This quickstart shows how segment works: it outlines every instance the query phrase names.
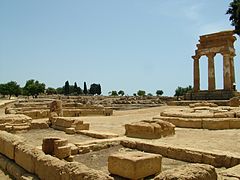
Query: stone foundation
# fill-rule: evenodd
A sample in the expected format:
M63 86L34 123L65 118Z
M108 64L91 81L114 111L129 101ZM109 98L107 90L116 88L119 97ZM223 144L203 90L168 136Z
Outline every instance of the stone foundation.
M126 132L125 135L129 137L133 137L149 139L154 139L172 135L176 134L175 133L175 126L172 124L171 123L160 120L142 120L144 121L135 122L130 124L126 124L125 127Z
M140 152L126 152L124 153L119 153L110 155L108 159L108 169L110 173L116 175L127 178L132 179L139 179L144 178L151 175L154 175L161 172L161 169L162 157L159 155L152 154Z
M80 120L75 118L67 117L52 117L51 120L51 127L58 130L64 131L69 134L73 134L80 130L89 130L90 123L82 123L84 122Z
M114 179L103 172L91 169L80 163L74 162L69 162L63 161L50 155L46 155L40 150L30 145L23 144L24 141L20 139L16 136L0 130L0 165L2 166L1 154L4 155L13 160L14 163L12 164L7 163L8 165L4 162L4 169L18 179L30 177L30 172L35 175L40 179L47 179L58 180L62 179L66 180L77 179L100 180L112 180ZM17 165L21 167L19 171L19 168L15 168Z
M161 174L154 178L154 180L174 180L178 179L187 180L217 180L217 174L214 167L209 165L201 164L191 164L187 165L181 166L180 167L165 171L161 173Z
M214 91L204 91L192 92L185 94L184 99L187 100L227 100L231 99L231 98L239 95L240 94L236 91L227 91L221 90L218 90Z

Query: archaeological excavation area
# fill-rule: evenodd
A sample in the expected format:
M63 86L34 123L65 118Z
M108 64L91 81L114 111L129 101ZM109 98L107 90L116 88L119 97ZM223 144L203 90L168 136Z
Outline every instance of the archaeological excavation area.
M61 179L65 180L76 179L157 179L161 180L168 179L195 179L203 180L226 179L235 180L240 179L240 155L239 151L240 145L240 115L239 100L235 98L221 102L225 105L217 103L204 101L186 101L176 107L179 102L168 100L161 100L161 104L154 106L137 107L133 104L134 108L124 109L113 109L115 101L106 97L100 100L95 97L81 98L83 97L60 97L45 98L35 99L1 100L0 117L0 179ZM152 99L154 103L160 100Z

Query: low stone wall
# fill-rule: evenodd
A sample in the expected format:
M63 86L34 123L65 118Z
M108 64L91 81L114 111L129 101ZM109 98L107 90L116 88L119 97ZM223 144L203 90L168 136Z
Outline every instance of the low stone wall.
M5 156L1 154L0 155L0 167L3 171L8 173L9 175L15 179L22 180L41 180L38 177L32 174L31 174L27 171L17 164L16 165L15 161L11 160Z
M175 125L174 125L171 123L165 121L159 120L141 120L143 121L134 122L129 124L125 124L125 135L129 137L143 138L146 139L155 139L163 137L170 136L175 134Z
M9 115L4 115L0 116L0 130L4 130L10 132L14 132L23 130L27 130L30 129L32 118L29 117L25 115L19 114L20 115L11 114L7 114Z
M51 122L51 127L58 130L64 131L69 134L73 134L77 132L77 131L84 130L88 130L90 125L88 124L90 123L83 123L83 121L69 117L52 117L50 118Z
M94 180L96 179L103 180L114 179L109 176L103 172L91 169L80 163L74 162L66 162L54 157L49 155L45 155L42 151L38 149L33 146L25 144L23 140L16 136L0 130L0 153L5 156L12 160L28 172L35 174L39 178L43 180L46 179L53 179L59 180L63 179L65 180L78 179L82 179Z
M188 100L190 101L183 100L185 101L169 101L168 100L167 105L172 106L188 106L189 104L201 102L203 101L198 101L190 100L192 101ZM229 101L227 100L209 100L206 102L213 103L214 103L218 105L219 106L227 106L229 105Z
M153 179L156 180L174 180L178 179L185 180L216 180L218 179L217 174L214 167L210 166L211 165L199 164L188 164L190 165L185 165L165 171L161 173Z
M202 163L212 165L215 167L225 167L227 168L235 166L239 164L240 164L240 157L235 155L227 154L229 155L223 154L219 154L211 152L206 152L193 149L184 149L176 147L162 146L156 145L140 142L124 140L122 141L121 142L121 146L122 145L129 148L147 152L152 153L160 154L165 157L178 160L194 163Z
M174 117L164 117L160 116L162 117L155 117L152 119L156 120L160 119L161 120L172 123L173 124L177 127L185 128L189 128L206 129L213 130L232 129L240 129L240 119L234 118L216 118L218 119L206 118L205 119L199 118L193 119Z

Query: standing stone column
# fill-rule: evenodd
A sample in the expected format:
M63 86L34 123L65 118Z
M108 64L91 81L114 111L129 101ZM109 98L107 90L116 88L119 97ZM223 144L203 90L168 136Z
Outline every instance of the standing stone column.
M235 79L235 73L234 60L234 56L231 56L230 59L231 75L232 87L235 82L236 84Z
M208 61L208 90L210 91L214 91L216 89L215 78L215 69L214 62L214 58L216 54L214 53L209 53L208 55L207 53Z
M200 57L196 56L191 57L194 59L194 92L198 92L200 89L200 76L199 65L199 61Z
M231 68L230 66L231 62L231 58L229 54L224 53L223 56L223 74L224 78L223 76L224 80L224 90L230 91L231 89L232 91L232 87L231 72Z

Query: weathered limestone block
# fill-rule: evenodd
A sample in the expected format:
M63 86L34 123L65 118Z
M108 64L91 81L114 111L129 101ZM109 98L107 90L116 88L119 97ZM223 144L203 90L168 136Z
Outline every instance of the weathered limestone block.
M224 120L226 119L210 119L208 120L203 120L202 123L202 128L205 129L215 130L222 129L229 129L229 126L230 124L228 119Z
M86 130L80 130L76 131L77 133L89 136L94 138L101 139L105 139L112 138L120 136L118 135L113 133L105 132L101 132Z
M0 154L0 168L4 171L8 170L7 169L7 164L11 162L12 162L12 161L4 156L5 155Z
M240 129L240 119L233 119L229 121L230 125L229 123L229 128L232 129Z
M49 128L49 120L47 119L38 119L36 120L32 120L30 127L30 129L45 129Z
M160 120L143 120L143 121L131 123L132 124L126 124L125 127L126 132L126 136L133 137L150 139L157 138L159 138L175 134L175 126L172 124L168 122Z
M131 179L138 179L142 178L162 172L161 171L161 165L162 157L159 155L140 152L130 152L126 153L120 153L114 154L109 156L108 161L108 169L111 174L114 174L123 177Z
M15 163L9 163L8 162L6 171L12 176L16 179L20 179L22 175L26 174L26 170L25 170L21 167L19 166Z
M63 116L62 101L60 100L53 100L55 101L51 102L50 107L50 114L52 112L56 112L58 116Z
M240 103L239 98L238 97L234 97L230 99L229 102L229 106L232 107L239 107Z
M78 130L89 130L89 128L90 124L88 123L82 123L84 124L80 124L76 125L75 129Z
M68 128L72 126L72 124L76 121L74 119L70 118L61 117L57 117L56 119L55 117L54 125L63 127Z
M69 179L74 179L78 180L82 179L91 180L112 180L114 179L101 171L97 171L97 170L90 169L83 164L76 162L67 162L64 167L64 171L69 175Z
M13 135L4 131L0 131L0 153L1 153L8 157L9 158L14 160L15 156L15 148L18 144L23 142L23 139L15 135Z
M78 154L78 150L79 151L77 146L71 143L67 144L71 147L71 155L75 155Z
M190 104L189 105L190 108L201 107L218 107L218 105L214 103L210 103L206 101L203 102Z
M67 180L69 179L69 175L64 171L64 167L66 163L63 161L59 160L59 159L54 157L50 155L42 155L44 156L39 156L37 159L38 163L37 163L35 168L35 172L40 179L42 180L46 180L50 179L55 180Z
M17 125L19 126L12 126L12 130L13 132L22 131L26 131L30 129L30 126L29 125L21 126Z
M61 138L55 137L47 137L43 139L42 150L45 154L49 154L52 155L54 154L54 142L55 140L59 140Z
M26 170L31 173L35 173L35 169L37 162L37 157L45 154L40 150L36 148L33 146L21 143L22 144L18 144L15 149L15 161L18 165L22 167Z
M33 118L31 118L28 116L21 114L7 114L5 115L1 115L0 118L0 124L6 123L13 124L28 123L30 123L32 119Z
M167 170L163 172L153 179L156 180L173 180L177 179L188 180L217 180L217 174L214 167L209 165L201 164L191 164L187 165L181 166L180 167L169 170Z
M66 134L75 134L76 133L75 128L66 128L65 130Z
M66 146L68 144L68 140L66 139L61 139L63 138L59 139L53 141L54 147L54 153L59 147L63 146Z
M63 159L68 157L71 156L71 146L67 146L69 145L65 146L61 146L57 148L54 152L55 156L60 159Z

